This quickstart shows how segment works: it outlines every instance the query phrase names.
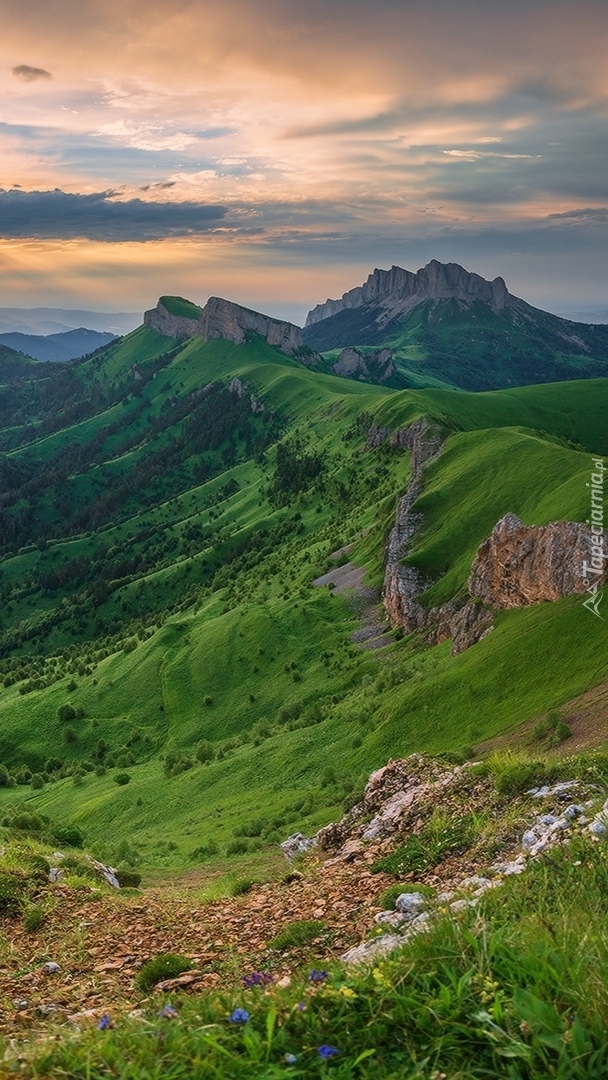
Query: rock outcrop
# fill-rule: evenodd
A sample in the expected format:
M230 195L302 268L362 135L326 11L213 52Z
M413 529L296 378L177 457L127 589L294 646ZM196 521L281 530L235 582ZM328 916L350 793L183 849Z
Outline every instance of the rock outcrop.
M386 348L370 353L364 353L355 348L347 348L342 350L338 359L333 366L333 372L337 375L350 378L357 378L363 381L370 381L370 375L375 382L383 383L396 374L396 368L393 362L392 349Z
M300 328L288 322L272 318L218 297L210 297L197 318L172 315L160 300L156 307L144 313L144 324L159 333L177 340L185 340L198 335L205 340L220 338L240 345L245 341L247 333L255 333L290 357L303 349L305 361L311 351L305 349Z
M507 513L495 526L490 536L481 543L474 560L468 584L469 594L492 607L502 609L531 605L546 601L553 601L566 596L586 592L581 567L591 558L591 535L588 525L560 520L543 527L525 526L515 514ZM606 576L605 572L597 581L602 584Z
M156 307L145 312L143 318L144 325L162 335L179 341L186 340L200 333L199 324L199 319L190 318L171 314L160 299Z
M504 281L500 276L490 282L454 263L443 264L434 260L414 273L394 265L389 271L376 269L370 275L364 285L350 290L337 300L330 299L318 305L307 314L306 328L345 310L360 308L372 303L386 310L376 320L380 326L409 311L425 300L454 299L465 305L478 301L488 304L494 312L498 312L518 301L510 295Z
M411 450L411 480L405 493L398 501L394 525L389 538L382 598L392 628L402 627L408 634L417 631L422 631L429 646L452 638L452 654L460 653L491 630L492 615L479 604L457 601L427 611L416 599L430 584L417 568L404 565L403 560L407 554L412 538L423 522L422 514L413 513L413 506L421 492L421 479L424 466L440 452L442 443L442 432L423 418L406 428L399 429L391 438L391 443ZM385 429L375 428L368 431L368 446L379 446L389 436Z

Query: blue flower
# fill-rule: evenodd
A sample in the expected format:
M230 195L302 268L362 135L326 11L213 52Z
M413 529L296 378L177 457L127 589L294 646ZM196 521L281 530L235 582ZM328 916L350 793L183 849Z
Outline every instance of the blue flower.
M273 982L273 976L267 972L253 972L243 976L242 981L246 988L251 988L255 986L261 986Z
M336 1056L339 1054L339 1050L335 1047L326 1044L322 1044L322 1045L318 1047L317 1054L321 1059L326 1060Z
M166 1004L162 1009L158 1011L157 1016L164 1018L172 1019L178 1016L178 1010L170 1004Z
M232 1013L229 1018L230 1022L238 1024L243 1024L247 1022L250 1018L250 1014L247 1010L240 1008L236 1008Z
M97 1026L101 1030L106 1030L112 1028L112 1022L110 1017L108 1013L104 1013L100 1019Z
M296 1055L289 1053L284 1054L284 1060L287 1065L296 1064L298 1059Z
M321 983L325 981L328 977L328 973L324 971L313 969L310 973L308 977L309 982L316 983Z

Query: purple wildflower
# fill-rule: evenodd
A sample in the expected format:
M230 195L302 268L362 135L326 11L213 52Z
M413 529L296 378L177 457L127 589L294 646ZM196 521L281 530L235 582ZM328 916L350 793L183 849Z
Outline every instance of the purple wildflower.
M247 1022L250 1018L250 1014L247 1010L240 1008L236 1008L232 1013L229 1018L230 1022L238 1024L243 1024Z
M162 1009L158 1011L157 1015L162 1018L173 1019L178 1016L178 1011L175 1007L170 1004L166 1004Z
M256 986L262 986L272 982L274 977L268 972L253 972L243 976L242 979L245 988L252 988Z
M328 977L327 971L312 969L308 977L309 982L318 984L324 982Z
M100 1019L97 1025L98 1029L102 1030L106 1030L112 1028L112 1022L110 1017L108 1013L104 1013Z
M339 1050L335 1047L326 1044L322 1044L322 1045L318 1047L317 1054L321 1059L326 1060L336 1056L339 1054Z

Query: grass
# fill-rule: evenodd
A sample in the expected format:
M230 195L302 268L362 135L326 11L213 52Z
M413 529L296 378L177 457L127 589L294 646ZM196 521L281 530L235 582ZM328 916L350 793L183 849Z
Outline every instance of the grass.
M419 833L410 835L394 852L375 861L370 868L373 873L383 872L399 877L411 873L423 873L434 868L448 856L460 854L471 846L478 833L478 823L473 815L463 815L459 817L452 817L444 813L435 812Z
M191 969L192 963L188 958L172 953L163 953L146 962L139 971L136 981L138 989L144 992L151 989L158 983L166 980L173 979Z
M85 503L104 470L117 480L180 432L180 422L149 442L145 433L171 405L208 382L239 377L283 426L278 434L317 450L324 462L323 483L299 493L288 507L278 507L267 500L276 454L274 443L258 454L236 438L237 461L224 460L226 441L206 453L222 471L202 484L193 479L200 459L187 455L161 475L145 506L128 505L124 517L108 515L97 530L26 547L2 560L4 647L12 664L30 664L29 675L0 688L0 759L15 775L24 764L43 781L37 790L30 780L0 789L0 813L24 808L79 827L100 858L119 863L126 842L137 873L176 871L199 859L209 874L257 875L277 857L277 843L296 829L310 834L337 815L375 766L414 750L457 752L561 706L608 675L604 651L589 648L589 615L576 599L500 614L493 634L459 657L450 657L448 643L426 651L414 639L394 640L378 653L355 650L349 637L359 626L354 597L334 597L311 583L329 564L329 553L354 540L350 557L365 570L365 582L381 583L387 533L409 474L409 457L386 446L365 450L367 426L374 422L393 431L425 414L451 434L441 456L428 470L418 508L425 517L411 560L438 581L424 598L431 605L462 592L476 546L507 509L538 525L557 517L585 517L588 458L564 439L601 450L608 381L575 382L476 395L435 389L397 392L312 372L254 337L241 347L219 340L176 343L142 327L82 366L91 386L132 378L134 364L144 373L165 356L156 378L109 410L25 445L10 460L31 456L41 467L55 453L99 435L99 450L64 482ZM118 577L108 582L108 596L94 592L104 566L115 558ZM50 520L58 493L53 487L40 493L39 515ZM91 559L92 578L75 586L70 570ZM45 576L60 570L66 579L59 589L43 587ZM141 570L155 544L167 546L148 569ZM66 725L57 713L67 705L79 714ZM130 431L135 444L121 455L118 442ZM105 424L116 421L121 431L102 439ZM254 547L264 529L268 540L262 554ZM45 766L54 757L64 764L50 773ZM195 756L203 744L208 762Z
M317 939L324 932L325 924L319 920L296 920L285 927L269 944L270 948L280 952L294 948L299 948Z
M174 1010L162 1015L163 998L138 1017L111 1016L114 1027L104 1031L84 1027L76 1033L63 1030L46 1042L35 1040L19 1050L21 1065L32 1079L53 1075L104 1080L110 1076L177 1079L189 1074L206 1080L305 1077L375 1080L423 1080L444 1075L475 1080L502 1075L510 1080L587 1080L604 1075L608 1067L605 1015L608 1004L608 954L605 897L608 886L608 862L605 845L581 841L575 847L559 849L484 897L478 908L455 917L439 915L428 932L409 941L399 956L362 970L331 966L327 978L313 982L296 978L287 989L272 985L240 991L218 990L194 998L170 999ZM9 1067L15 1052L8 1048Z

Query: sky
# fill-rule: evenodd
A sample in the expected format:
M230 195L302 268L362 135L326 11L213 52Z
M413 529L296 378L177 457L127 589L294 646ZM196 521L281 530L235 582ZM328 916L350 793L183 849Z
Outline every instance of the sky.
M0 306L54 306L130 310L152 307L161 293L177 293L201 302L216 294L300 323L309 308L362 282L376 266L417 269L432 258L459 263L485 277L504 276L511 291L548 310L608 308L608 3L604 0L241 0L1 0L0 81Z

